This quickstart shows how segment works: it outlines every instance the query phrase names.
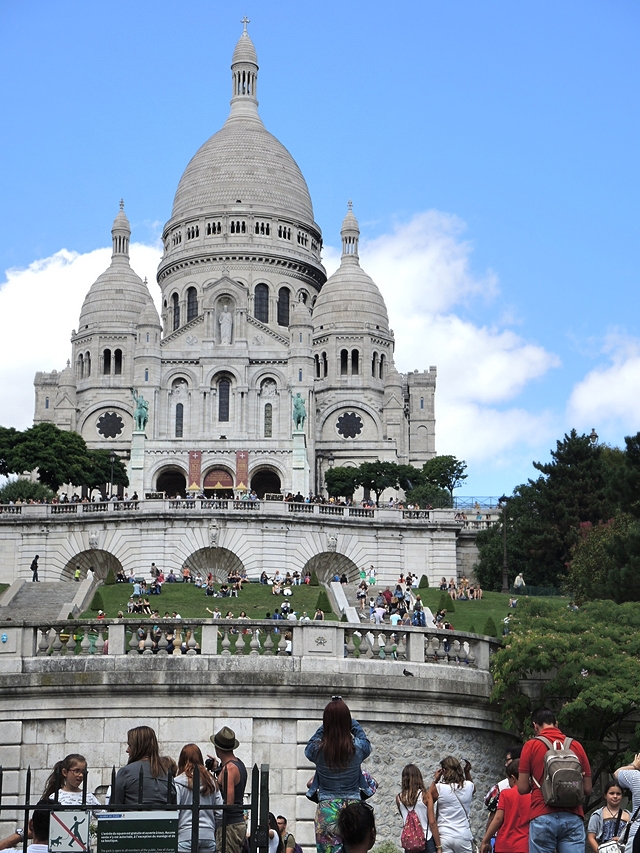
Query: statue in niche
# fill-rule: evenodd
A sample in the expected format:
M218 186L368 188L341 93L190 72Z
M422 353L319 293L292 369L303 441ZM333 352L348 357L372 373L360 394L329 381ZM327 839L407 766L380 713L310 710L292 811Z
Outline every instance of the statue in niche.
M327 552L336 552L337 544L337 536L334 534L327 534Z
M306 411L305 404L300 392L298 392L293 399L293 419L296 430L303 430L306 418Z
M135 431L144 431L148 421L149 404L148 403L141 394L139 395L134 388L131 388L131 392L136 405L134 412Z
M210 546L214 548L218 546L219 529L216 523L212 522L209 526L209 532Z
M97 549L99 544L99 534L94 531L89 534L89 547L93 549Z
M232 316L228 309L228 307L225 303L221 312L219 313L218 322L220 329L220 336L221 344L231 344L232 328L232 322L233 324Z
M267 380L262 383L261 389L261 396L266 397L270 397L275 396L276 392L276 383L272 380Z

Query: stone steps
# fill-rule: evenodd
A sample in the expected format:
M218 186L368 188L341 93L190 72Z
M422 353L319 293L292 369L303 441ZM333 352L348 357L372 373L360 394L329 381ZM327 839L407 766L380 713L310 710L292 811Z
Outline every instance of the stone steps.
M79 584L73 582L59 581L57 582L42 582L36 583L26 582L8 606L0 607L0 619L10 619L16 621L35 618L44 620L57 619L64 604L72 602L78 590Z

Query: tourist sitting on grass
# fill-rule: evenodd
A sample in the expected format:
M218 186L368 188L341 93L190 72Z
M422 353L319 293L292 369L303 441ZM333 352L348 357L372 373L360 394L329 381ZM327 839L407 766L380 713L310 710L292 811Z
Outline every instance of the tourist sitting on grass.
M263 585L267 585L269 582L269 578L266 572L267 571L263 571L260 576L259 582Z
M272 588L272 595L278 595L282 594L282 588L280 583L274 580L274 582Z

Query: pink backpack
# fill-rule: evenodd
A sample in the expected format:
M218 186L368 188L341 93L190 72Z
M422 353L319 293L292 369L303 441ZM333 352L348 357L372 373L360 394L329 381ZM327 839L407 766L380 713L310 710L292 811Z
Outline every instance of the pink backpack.
M408 810L407 817L402 832L400 841L403 849L409 853L421 853L425 847L425 834L414 808Z

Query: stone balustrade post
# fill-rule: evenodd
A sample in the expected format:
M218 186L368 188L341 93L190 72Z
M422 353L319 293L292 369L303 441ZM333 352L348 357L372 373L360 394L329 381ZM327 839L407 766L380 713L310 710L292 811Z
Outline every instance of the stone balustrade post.
M108 624L108 655L122 655L126 654L125 641L125 625L120 622Z
M486 640L478 640L474 645L474 652L476 656L475 665L478 670L484 670L489 671L490 667L490 643Z
M406 657L408 662L425 663L425 634L421 631L407 631L406 638Z
M214 622L212 623L206 623L202 624L201 647L201 655L218 655L218 625Z

